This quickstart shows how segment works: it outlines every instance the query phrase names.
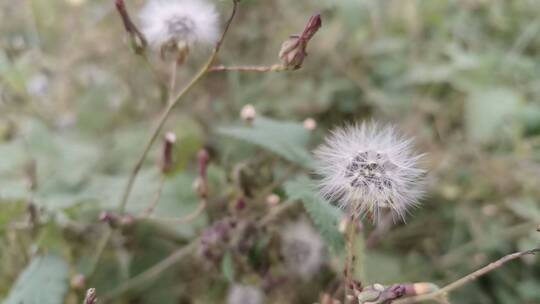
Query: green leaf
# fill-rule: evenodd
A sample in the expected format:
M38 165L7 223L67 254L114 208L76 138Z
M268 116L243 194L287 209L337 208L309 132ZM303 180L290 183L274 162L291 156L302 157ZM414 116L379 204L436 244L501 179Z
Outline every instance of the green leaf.
M298 164L307 168L311 168L312 162L312 157L306 148L309 138L309 133L302 125L298 123L278 121L262 117L257 117L253 122L252 126L246 127L223 127L218 129L219 133L249 142L256 145L273 152L292 162Z
M472 91L466 101L465 112L466 128L469 139L481 143L487 143L499 138L501 129L504 123L513 118L517 115L522 101L519 95L511 89L501 88L488 88L476 89Z
M234 282L235 272L233 260L232 255L230 251L227 251L223 257L221 263L221 268L223 276L230 282Z
M323 238L330 247L337 252L342 250L344 243L342 235L338 229L338 224L341 214L339 210L328 203L318 194L311 180L304 176L292 181L290 181L285 184L285 190L290 199L298 199L302 201L303 205Z
M61 257L51 255L34 257L31 262L24 271L20 274L10 292L4 304L58 304L64 302L64 297L68 289L68 265Z

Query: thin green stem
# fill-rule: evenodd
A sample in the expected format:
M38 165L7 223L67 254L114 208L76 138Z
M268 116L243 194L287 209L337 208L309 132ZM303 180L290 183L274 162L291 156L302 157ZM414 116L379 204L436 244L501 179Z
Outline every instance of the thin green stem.
M535 248L530 250L512 253L505 256L463 277L453 282L434 292L409 298L407 298L395 301L394 303L398 304L411 303L415 303L429 300L433 300L444 299L448 293L496 269L502 266L508 262L526 255L536 254L536 253L540 252L540 248Z
M239 0L233 0L233 7L232 12L226 24L221 36L208 60L189 82L168 104L160 117L157 125L154 129L141 154L129 175L127 183L122 195L118 208L119 213L123 213L126 207L133 185L147 155L157 138L167 119L170 115L175 106L177 106L184 96L203 78L215 61L228 31L236 14ZM109 230L100 240L100 244L104 244L104 247L99 247L94 259L94 263L90 272L92 274L94 274L106 246L112 235L112 231Z
M238 0L233 0L233 9L230 17L226 25L221 37L208 60L198 72L191 80L174 98L167 106L160 118L157 125L154 129L142 153L138 159L130 174L118 208L119 212L123 212L126 206L135 180L149 151L156 140L163 126L173 110L187 93L205 76L216 59L219 51L237 10Z

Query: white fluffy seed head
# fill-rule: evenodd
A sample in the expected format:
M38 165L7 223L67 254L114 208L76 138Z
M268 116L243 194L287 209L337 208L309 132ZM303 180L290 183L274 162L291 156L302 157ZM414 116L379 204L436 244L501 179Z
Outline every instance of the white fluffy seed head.
M251 285L234 284L230 287L227 299L227 304L262 304L264 299L264 295L261 289Z
M219 35L219 18L215 6L205 0L148 0L146 4L141 11L139 16L142 24L141 30L150 44L153 48L159 50L164 46L171 43L176 44L185 44L190 47L197 46L212 46L217 42Z
M305 280L310 280L320 269L324 261L324 243L319 235L305 219L297 222L291 223L285 226L281 233L282 241L282 248L281 252L284 258L286 266L290 271Z
M383 209L389 209L395 219L404 220L407 212L411 207L416 206L423 193L425 181L425 170L419 168L418 163L422 155L415 154L412 150L412 139L408 139L399 135L393 126L381 126L376 123L372 122L347 126L334 130L330 136L326 138L325 143L314 152L317 161L316 172L321 178L319 186L322 195L331 202L336 202L348 212L357 216L371 215L374 221L378 220Z

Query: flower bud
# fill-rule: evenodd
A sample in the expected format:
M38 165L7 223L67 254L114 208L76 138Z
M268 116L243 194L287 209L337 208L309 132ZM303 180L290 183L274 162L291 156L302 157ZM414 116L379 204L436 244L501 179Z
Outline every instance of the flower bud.
M86 279L84 275L79 273L77 273L71 278L70 283L71 288L76 289L74 290L78 290L83 289L86 283Z
M278 195L271 193L273 194L268 195L266 199L266 203L270 206L275 206L279 204L280 202L280 197Z
M303 32L299 35L291 35L282 45L279 53L279 57L282 61L283 66L289 68L296 69L300 69L307 54L306 48L310 40L320 28L322 24L320 14L316 14L311 17L305 27Z
M97 299L96 289L95 288L91 288L87 290L87 291L83 304L95 304L98 302Z
M166 174L170 172L172 170L174 163L173 155L173 151L174 145L176 141L176 135L172 132L167 132L166 134L165 132L162 148L161 165L161 169L162 173Z
M307 130L312 131L316 129L317 125L317 123L315 119L311 118L306 118L303 123L303 127Z
M256 117L257 114L255 109L253 105L249 104L248 104L244 106L243 106L240 113L240 118L245 121L248 122L249 122L253 121Z

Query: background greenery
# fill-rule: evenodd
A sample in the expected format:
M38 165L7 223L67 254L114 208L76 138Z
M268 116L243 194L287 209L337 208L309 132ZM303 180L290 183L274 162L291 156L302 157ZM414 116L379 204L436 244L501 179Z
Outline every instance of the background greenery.
M323 207L310 209L310 192L302 175L310 174L310 152L334 126L368 118L394 123L405 133L416 137L418 150L427 152L425 167L431 172L428 193L421 208L413 211L406 225L398 223L367 249L363 269L367 282L431 281L443 285L509 252L539 246L540 234L534 230L540 219L540 1L462 0L447 1L395 0L241 1L240 11L219 57L223 64L275 64L281 42L301 29L311 13L322 12L323 26L309 46L309 55L302 69L291 73L217 73L209 76L190 93L165 126L178 134L175 171L167 177L157 215L183 215L196 208L197 198L191 187L196 171L195 153L204 145L211 151L210 184L210 208L193 223L181 225L138 223L126 230L116 231L99 267L84 287L68 283L77 273L88 274L98 240L107 228L97 220L100 212L117 206L124 183L165 103L166 67L158 64L155 75L128 48L120 20L109 0L0 1L0 297L7 303L80 303L86 287L95 287L101 295L159 261L197 235L211 223L235 212L233 206L245 191L248 212L261 215L270 211L263 198L268 186L283 199L299 197L329 245L339 249L341 242L331 219L316 220ZM256 267L247 268L229 255L213 264L193 255L161 275L159 279L114 300L119 303L221 303L231 282L247 282L265 288L268 303L314 303L339 271L331 249L329 267L310 281L268 286ZM454 303L540 303L540 269L537 257L531 256L507 265L452 294ZM134 214L148 206L160 179L156 161L159 152L156 145L138 178L127 211ZM259 235L254 246L271 255L278 220ZM257 119L251 128L242 123L238 114L243 105L250 103L267 119ZM178 75L184 83L208 53L195 54ZM305 131L300 123L309 116L319 123L314 132ZM283 217L294 219L305 213L300 205ZM225 19L231 1L216 2ZM37 214L29 221L28 203L37 205ZM129 10L135 13L143 1L128 1ZM272 260L271 266L279 269L281 262ZM278 181L285 175L286 185Z

